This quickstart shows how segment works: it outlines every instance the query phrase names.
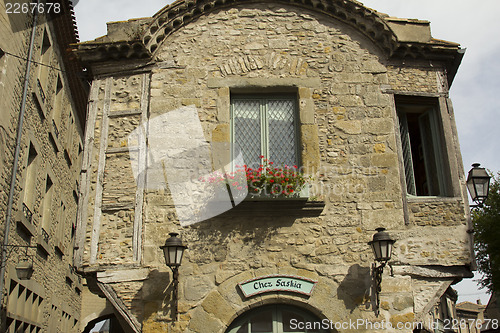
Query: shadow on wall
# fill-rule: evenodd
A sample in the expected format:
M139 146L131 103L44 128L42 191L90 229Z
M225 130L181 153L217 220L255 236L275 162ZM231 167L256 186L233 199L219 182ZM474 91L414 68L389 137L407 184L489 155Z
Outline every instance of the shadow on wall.
M339 299L343 301L345 306L351 313L359 306L363 304L368 308L371 304L370 293L371 282L370 267L363 267L358 264L355 264L350 267L347 274L342 282L340 283L337 294Z
M284 216L279 218L273 217L264 217L242 216L235 218L227 219L223 216L217 217L192 226L183 230L183 237L189 245L189 255L197 254L196 263L206 263L221 262L233 259L236 255L240 258L255 258L256 253L269 246L269 242L276 236L281 228L292 226L297 218Z
M159 319L169 321L172 317L173 301L172 303L173 287L172 272L170 271L161 272L157 270L153 270L149 274L146 280L149 283L144 283L140 291L136 294L135 303L144 304L143 313L143 321L151 320L155 321Z

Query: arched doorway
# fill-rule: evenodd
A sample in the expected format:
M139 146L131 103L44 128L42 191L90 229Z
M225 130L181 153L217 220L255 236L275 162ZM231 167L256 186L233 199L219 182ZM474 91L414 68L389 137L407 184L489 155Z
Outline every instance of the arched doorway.
M256 308L244 313L235 320L226 331L226 333L286 333L290 332L299 333L327 333L331 332L328 328L329 321L325 320L323 321L319 318L308 311L294 306L279 304L274 304Z

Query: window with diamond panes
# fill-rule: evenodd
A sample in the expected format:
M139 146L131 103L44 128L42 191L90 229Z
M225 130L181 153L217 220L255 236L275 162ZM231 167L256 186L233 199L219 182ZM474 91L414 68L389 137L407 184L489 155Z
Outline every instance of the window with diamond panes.
M286 165L291 166L299 164L297 146L296 96L285 95L283 96L233 96L231 103L233 158L241 150L245 163L253 168L262 163L259 155L267 158L277 165L282 166Z

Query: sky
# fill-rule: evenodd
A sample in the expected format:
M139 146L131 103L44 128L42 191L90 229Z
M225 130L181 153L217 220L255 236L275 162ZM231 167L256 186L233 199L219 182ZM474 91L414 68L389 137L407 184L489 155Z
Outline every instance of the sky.
M498 34L500 30L500 21L497 14L500 10L500 0L484 0L473 2L465 0L360 0L364 5L390 15L402 18L416 18L430 21L432 34L434 38L460 43L462 48L466 48L466 52L450 90L450 96L453 103L465 172L466 174L475 161L495 173L500 172L500 156L497 146L500 141L500 101L495 94L500 94L500 41ZM142 17L149 17L171 2L163 0L82 0L75 7L79 32L81 41L88 41L106 34L106 22L118 21ZM454 286L459 290L459 301L475 301L479 297L485 305L489 297L484 290L478 290L474 282L468 280Z

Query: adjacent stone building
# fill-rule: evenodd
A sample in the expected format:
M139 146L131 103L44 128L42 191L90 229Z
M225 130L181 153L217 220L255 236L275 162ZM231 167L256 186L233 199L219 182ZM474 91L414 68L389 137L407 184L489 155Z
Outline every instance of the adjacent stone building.
M80 169L83 147L83 135L86 117L87 89L78 75L83 71L74 58L67 51L69 44L77 42L78 38L73 10L68 1L62 1L49 9L44 2L26 13L26 2L2 1L0 5L0 226L0 235L3 240L0 280L1 332L79 332L82 284L73 267L73 248L75 233ZM34 271L30 279L21 279L15 271L19 264L33 265Z
M323 324L308 332L361 332L386 331L389 322L399 332L432 331L433 310L450 285L471 274L472 256L468 206L461 158L449 90L464 53L458 44L432 38L428 21L394 18L367 8L355 1L289 1L196 0L174 2L149 18L109 23L107 36L73 46L75 55L88 66L92 78L81 180L75 263L90 284L82 303L97 301L97 295L106 297L101 306L84 311L82 325L114 314L127 332L302 332L315 323ZM293 196L287 186L279 188L287 193L255 196L236 178L245 163L249 190L256 190L251 179L267 159L275 163L266 174L270 182L299 168L309 185ZM368 243L378 227L385 227L395 241L393 257L384 270L380 296L380 314L376 316L371 268L374 258ZM167 267L160 247L173 231L179 233L187 247L179 273L177 316L172 271ZM230 195L231 201L220 198L199 200L207 188ZM271 183L266 187L260 184L257 192L271 189Z

